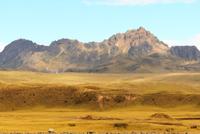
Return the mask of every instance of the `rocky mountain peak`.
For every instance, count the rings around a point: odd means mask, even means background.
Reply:
[[[57,46],[62,45],[68,45],[77,44],[81,43],[77,40],[67,39],[62,38],[64,39],[61,39],[54,41],[49,45],[52,46],[56,46],[59,45]]]
[[[149,31],[145,29],[145,28],[141,26],[142,27],[140,27],[137,29],[130,29],[125,33],[132,33],[136,32],[141,33],[145,33],[149,32]]]
[[[141,26],[141,27],[138,28],[137,31],[143,33],[141,32],[145,33],[148,32],[145,28]]]
[[[12,42],[8,45],[6,46],[2,53],[9,53],[7,54],[11,53],[9,54],[15,53],[19,53],[24,51],[33,49],[38,46],[37,44],[32,42],[32,41],[24,39],[19,39],[17,40],[16,40]]]
[[[147,35],[149,34],[150,36],[151,33],[143,27],[139,27],[138,29],[130,29],[126,32],[124,33],[127,34],[134,34]]]
[[[123,33],[119,33],[114,35],[106,41],[108,45],[113,45],[113,44],[118,47],[119,50],[123,53],[128,53],[128,51],[132,48],[136,49],[138,47],[139,47],[138,49],[144,49],[149,48],[148,53],[166,53],[168,49],[169,49],[167,45],[157,39],[158,38],[144,28],[142,27],[138,28],[140,29],[134,30],[128,30],[127,32]],[[144,47],[146,48],[143,48]]]
[[[199,60],[200,56],[200,52],[196,46],[173,46],[175,47],[171,47],[170,51],[172,54],[173,55],[178,56],[176,57],[184,58],[186,60]]]

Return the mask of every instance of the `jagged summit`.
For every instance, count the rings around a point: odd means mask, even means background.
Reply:
[[[127,30],[126,34],[127,33],[134,32],[138,31],[136,32],[150,32],[143,27],[141,26],[137,29],[131,29]]]
[[[148,31],[142,26],[141,25],[138,29],[138,31]]]
[[[62,39],[61,39],[54,41],[50,44],[50,46],[62,44],[75,44],[80,42],[78,40],[68,39],[64,38]]]
[[[141,47],[138,49],[149,49],[148,51],[152,52],[153,53],[164,53],[169,49],[167,45],[157,39],[158,38],[151,33],[142,27],[138,28],[140,29],[134,30],[128,30],[127,32],[123,33],[119,33],[114,35],[110,38],[107,41],[108,44],[114,44],[120,49],[122,53],[127,53],[129,50],[130,49],[138,47]]]
[[[29,40],[21,39],[14,41],[7,46],[0,54],[0,69],[11,69],[30,70],[48,72],[82,71],[91,72],[155,72],[175,70],[200,70],[200,53],[198,49],[194,47],[174,47],[170,48],[149,31],[142,27],[135,30],[129,30],[123,33],[118,33],[105,40],[101,42],[94,42],[84,43],[77,40],[65,39],[60,39],[51,43],[50,46],[42,46],[35,43]],[[194,60],[195,62],[186,66],[183,64],[187,61]]]

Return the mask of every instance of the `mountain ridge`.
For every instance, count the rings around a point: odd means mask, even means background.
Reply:
[[[200,51],[196,47],[192,46],[178,46],[170,47],[162,41],[161,41],[154,35],[149,31],[142,27],[135,30],[129,30],[124,33],[119,33],[115,34],[109,38],[104,40],[101,42],[92,42],[84,43],[77,40],[65,39],[61,39],[53,42],[48,46],[39,45],[29,40],[24,39],[20,39],[12,42],[8,45],[5,48],[0,54],[0,69],[17,70],[26,70],[46,72],[66,72],[70,71],[79,72],[151,72],[174,71],[195,71],[199,70],[200,64]]]

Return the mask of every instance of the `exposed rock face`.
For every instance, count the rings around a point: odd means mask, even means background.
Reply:
[[[198,47],[192,46],[174,46],[176,47],[172,47],[170,50],[173,56],[174,55],[178,57],[182,58],[186,60],[199,60],[200,58],[200,51],[196,48]]]
[[[119,33],[113,36],[107,40],[103,42],[103,44],[107,44],[111,46],[113,45],[117,47],[119,51],[119,52],[127,54],[130,50],[130,52],[134,49],[136,49],[137,53],[144,52],[148,52],[145,54],[156,53],[167,53],[165,52],[169,49],[167,45],[157,39],[157,37],[156,37],[148,31],[147,31],[142,27],[138,28],[140,29],[134,30],[130,30],[125,33]],[[136,53],[135,55],[137,55]]]
[[[174,47],[170,49],[166,44],[161,41],[151,33],[142,27],[138,28],[140,29],[134,30],[130,30],[124,33],[119,33],[114,35],[108,39],[101,42],[94,42],[84,43],[77,41],[79,40],[61,39],[53,42],[48,46],[44,46],[38,45],[30,41],[21,39],[15,41],[8,45],[0,55],[0,69],[16,69],[31,70],[47,72],[64,72],[68,71],[105,72],[149,72],[170,70],[185,69],[181,64],[182,60],[199,60],[199,52],[197,48],[184,48]],[[191,71],[193,66],[189,66]],[[197,64],[194,66],[197,68]]]
[[[16,68],[16,69],[21,66],[22,66],[24,60],[22,59],[27,58],[26,56],[27,54],[32,52],[33,53],[38,51],[42,51],[46,49],[45,48],[44,46],[37,45],[37,44],[32,42],[32,41],[21,39],[14,41],[7,46],[5,48],[1,53],[0,56],[0,67],[5,68]]]

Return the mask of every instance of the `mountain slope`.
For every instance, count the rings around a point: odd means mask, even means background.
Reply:
[[[14,68],[16,69],[20,67],[24,64],[24,59],[28,57],[25,57],[32,53],[39,51],[41,51],[45,50],[45,46],[41,46],[36,44],[31,41],[22,39],[20,39],[15,41],[14,41],[7,46],[5,48],[1,53],[0,56],[0,66],[3,68]]]
[[[181,58],[184,58],[186,60],[199,60],[200,58],[200,52],[197,48],[196,46],[176,46],[171,48],[171,52],[172,54]]]
[[[142,27],[138,28],[140,29],[134,30],[130,30],[124,33],[120,33],[116,34],[105,40],[101,42],[94,42],[84,43],[77,41],[79,40],[61,39],[53,42],[48,46],[42,46],[27,40],[20,39],[13,42],[6,47],[0,55],[0,69],[10,69],[14,70],[18,69],[25,70],[30,70],[46,72],[60,72],[73,71],[80,72],[78,71],[93,72],[158,72],[162,71],[185,70],[198,70],[199,65],[200,53],[198,49],[194,47],[174,47],[170,48],[164,43],[151,33]],[[191,60],[194,62],[186,62]]]

